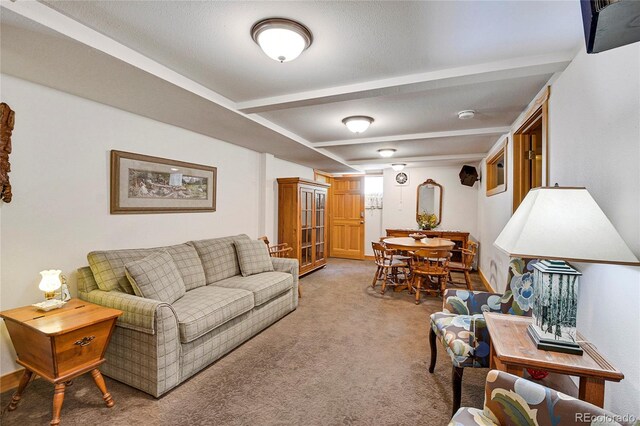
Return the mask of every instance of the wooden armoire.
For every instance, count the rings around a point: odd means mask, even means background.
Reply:
[[[296,177],[290,178],[278,178],[278,243],[286,243],[294,249],[289,256],[299,259],[300,275],[310,272],[326,265],[326,259],[328,254],[327,237],[328,228],[326,207],[329,184]]]

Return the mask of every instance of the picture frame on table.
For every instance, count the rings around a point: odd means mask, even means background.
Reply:
[[[165,213],[201,212],[216,212],[216,206],[217,168],[210,166],[115,150],[111,150],[110,191],[110,214],[142,214]]]

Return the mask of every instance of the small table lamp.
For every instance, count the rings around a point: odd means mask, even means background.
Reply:
[[[62,283],[60,278],[61,270],[45,270],[40,272],[42,277],[41,281],[39,285],[39,289],[45,293],[45,300],[49,300],[54,298],[57,290],[61,288]]]
[[[565,188],[556,186],[531,189],[493,244],[512,257],[547,259],[534,264],[534,295],[532,309],[533,320],[528,330],[531,337],[540,349],[569,353],[582,354],[582,350],[576,341],[576,320],[579,277],[580,273],[564,261],[634,265],[640,265],[640,263],[603,212],[585,188]]]

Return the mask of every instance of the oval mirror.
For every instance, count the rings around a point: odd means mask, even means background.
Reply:
[[[417,187],[417,195],[416,220],[419,221],[419,215],[424,213],[431,214],[435,214],[437,218],[436,226],[441,223],[442,215],[442,209],[443,187],[432,179],[428,179]]]

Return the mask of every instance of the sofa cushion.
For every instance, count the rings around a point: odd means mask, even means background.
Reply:
[[[238,288],[253,292],[254,297],[254,305],[258,306],[270,300],[287,291],[293,287],[293,277],[291,274],[282,272],[266,272],[246,277],[236,276],[216,282],[215,286],[230,288]]]
[[[133,295],[134,291],[125,273],[125,264],[134,261],[139,260],[157,251],[153,249],[123,249],[121,250],[97,251],[90,252],[87,256],[88,261],[99,289],[105,291],[122,291]]]
[[[99,289],[105,291],[121,291],[131,294],[135,294],[132,287],[126,276],[124,265],[129,262],[139,260],[155,252],[166,251],[171,255],[183,279],[187,290],[205,285],[205,276],[203,267],[197,252],[190,244],[182,244],[164,247],[133,249],[122,249],[90,252],[87,256],[89,263]]]
[[[194,247],[186,243],[167,247],[165,249],[171,256],[181,274],[183,280],[187,291],[199,287],[206,285],[205,273],[202,263],[198,254]]]
[[[247,234],[227,237],[204,240],[191,241],[187,244],[194,246],[198,253],[203,264],[206,280],[206,284],[211,284],[226,278],[241,274],[234,245],[234,242],[244,239],[249,240]]]
[[[253,293],[242,289],[234,288],[226,288],[214,286],[204,286],[189,291],[181,298],[171,305],[176,313],[178,320],[180,340],[183,343],[191,342],[232,319],[251,310],[254,306],[254,300]]]
[[[239,240],[234,243],[242,276],[245,277],[264,272],[269,272],[274,271],[274,269],[269,252],[268,246],[261,240],[246,240]]]
[[[165,251],[160,251],[153,253],[142,259],[125,264],[125,271],[134,291],[137,296],[160,301],[171,304],[185,294],[185,285],[174,261],[169,253]]]

